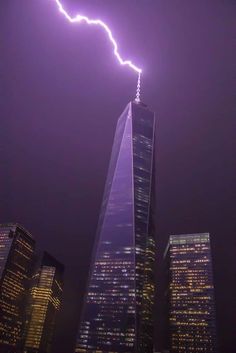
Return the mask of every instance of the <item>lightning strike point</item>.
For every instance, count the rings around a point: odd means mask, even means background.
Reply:
[[[91,19],[86,16],[79,14],[75,15],[74,17],[70,16],[66,10],[64,8],[60,0],[53,0],[56,4],[60,13],[62,13],[67,20],[71,23],[79,23],[83,21],[84,22],[89,25],[95,25],[100,27],[104,30],[108,37],[108,38],[112,45],[114,55],[121,66],[127,66],[130,68],[134,71],[138,73],[138,82],[137,84],[136,99],[135,99],[138,103],[140,100],[140,85],[142,69],[133,64],[134,63],[130,60],[124,60],[121,56],[118,49],[118,45],[114,37],[112,32],[106,23],[105,23],[100,19]]]

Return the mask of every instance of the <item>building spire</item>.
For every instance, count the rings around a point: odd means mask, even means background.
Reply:
[[[140,98],[141,84],[141,74],[139,71],[138,76],[137,87],[136,92],[136,96],[135,101],[139,103],[140,102]]]

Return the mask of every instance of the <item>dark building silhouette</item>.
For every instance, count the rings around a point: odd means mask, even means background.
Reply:
[[[130,102],[118,120],[100,216],[97,232],[97,237],[92,260],[90,274],[79,333],[77,339],[76,352],[85,352],[144,353],[153,352],[153,323],[152,312],[154,296],[154,286],[153,269],[155,250],[153,222],[153,202],[155,177],[153,160],[155,120],[154,114],[143,103]]]
[[[25,319],[25,310],[30,277],[33,266],[33,258],[35,243],[30,233],[21,226],[17,224],[1,224],[0,227],[0,352],[3,353],[18,352],[22,347],[22,341]]]
[[[214,292],[210,238],[208,233],[202,233],[200,234],[171,235],[169,241],[166,251],[165,256],[166,263],[168,267],[168,284],[167,288],[168,306],[168,345],[171,353],[217,353],[216,332],[216,324],[215,309]]]
[[[45,251],[40,265],[35,272],[32,279],[28,306],[27,311],[27,321],[25,331],[25,340],[24,353],[50,353],[52,349],[55,331],[57,316],[61,305],[63,280],[64,266]]]

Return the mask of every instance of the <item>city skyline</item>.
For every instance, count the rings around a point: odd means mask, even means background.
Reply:
[[[60,315],[61,324],[57,332],[58,339],[55,353],[72,353],[88,276],[88,272],[117,119],[126,103],[134,98],[135,74],[117,64],[104,34],[85,26],[78,27],[69,25],[55,9],[54,1],[40,1],[34,2],[13,0],[0,2],[0,49],[1,53],[0,74],[0,142],[1,171],[0,175],[1,223],[18,222],[31,231],[41,248],[46,250],[66,265],[64,296],[64,307]],[[164,1],[131,1],[117,2],[63,0],[63,4],[72,15],[80,11],[92,18],[101,17],[112,29],[124,58],[130,57],[143,68],[142,83],[142,99],[157,115],[157,144],[155,152],[155,162],[157,166],[156,185],[157,210],[155,219],[158,242],[157,246],[156,279],[160,291],[163,284],[162,273],[162,256],[170,234],[204,233],[209,232],[211,236],[216,296],[216,309],[220,352],[225,353],[234,353],[235,345],[234,328],[236,324],[235,247],[234,183],[235,167],[235,55],[234,39],[236,10],[234,1],[207,0],[194,3],[187,1],[171,4]],[[157,352],[161,350],[162,329],[161,304],[158,300],[157,293],[155,311],[155,344]]]
[[[21,225],[13,222],[13,223],[0,224],[0,351],[3,353],[52,353],[53,346],[55,346],[55,339],[56,327],[58,324],[58,314],[61,307],[63,284],[63,278],[64,266],[46,251],[42,255],[36,247],[36,242],[32,234]]]

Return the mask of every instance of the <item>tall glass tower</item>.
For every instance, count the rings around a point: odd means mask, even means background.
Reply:
[[[153,323],[152,314],[154,294],[154,281],[153,270],[155,250],[153,219],[154,203],[154,143],[155,115],[143,103],[130,102],[118,120],[110,163],[97,232],[97,237],[92,260],[88,285],[80,327],[77,339],[76,352],[98,353],[149,353],[153,352]]]

